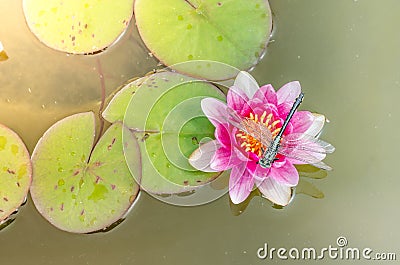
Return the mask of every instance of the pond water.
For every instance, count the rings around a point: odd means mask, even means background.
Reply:
[[[400,178],[395,166],[399,159],[400,125],[400,112],[398,108],[400,93],[400,36],[398,32],[400,2],[396,0],[375,1],[371,0],[270,0],[274,16],[274,34],[265,57],[252,73],[260,84],[271,83],[277,88],[289,81],[300,80],[306,96],[301,108],[323,113],[331,120],[325,128],[322,138],[336,146],[336,152],[325,160],[334,168],[325,179],[310,181],[326,194],[322,200],[299,194],[289,206],[281,210],[272,208],[270,203],[259,197],[254,198],[244,212],[237,217],[231,212],[228,195],[209,204],[196,207],[179,207],[166,204],[142,193],[126,220],[110,232],[87,235],[76,235],[57,230],[38,214],[30,198],[21,210],[13,224],[0,232],[0,255],[2,264],[264,264],[269,263],[284,264],[298,261],[283,261],[278,258],[261,260],[257,256],[257,250],[266,243],[271,247],[298,248],[313,247],[319,250],[330,245],[337,247],[336,241],[339,236],[347,237],[348,247],[371,248],[374,252],[399,252],[400,230],[397,226],[400,214],[398,209]],[[0,122],[18,132],[31,152],[40,137],[48,127],[61,118],[81,111],[98,110],[101,96],[99,65],[106,81],[106,92],[109,96],[120,85],[131,78],[143,75],[157,66],[157,61],[149,55],[132,24],[120,41],[106,52],[92,57],[68,56],[45,47],[31,34],[25,23],[20,1],[0,0],[0,38],[10,59],[0,63]],[[326,264],[341,264],[349,261],[326,257],[320,262]]]

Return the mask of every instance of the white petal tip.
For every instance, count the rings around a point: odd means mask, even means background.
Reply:
[[[259,86],[257,82],[248,72],[242,71],[237,75],[237,76],[234,83],[234,87],[243,91],[248,97],[248,98],[252,98],[255,93],[259,88]]]
[[[266,178],[259,186],[259,189],[265,198],[278,205],[284,206],[288,205],[291,199],[291,188],[288,186],[281,184],[278,182],[270,178]]]
[[[237,205],[245,201],[245,199],[242,200],[237,198],[230,197],[231,202],[236,205]]]
[[[218,148],[218,143],[215,141],[211,141],[204,144],[203,144],[191,154],[188,160],[189,164],[194,168],[201,171],[208,172],[219,172],[215,170],[214,170],[210,167],[211,163],[216,151]]]

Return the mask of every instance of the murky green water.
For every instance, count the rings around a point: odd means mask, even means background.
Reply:
[[[275,210],[262,198],[253,199],[247,209],[239,216],[232,215],[227,195],[208,205],[189,208],[171,206],[158,201],[142,193],[133,210],[123,223],[109,233],[88,235],[74,235],[57,230],[39,215],[30,200],[21,210],[13,224],[0,232],[0,264],[271,264],[290,263],[296,261],[282,261],[277,258],[261,260],[256,255],[257,249],[268,243],[269,247],[301,248],[306,247],[322,248],[336,245],[337,236],[346,236],[349,247],[370,248],[377,252],[396,252],[400,260],[398,222],[400,215],[398,210],[400,178],[397,168],[399,156],[400,114],[398,103],[400,96],[400,37],[398,33],[400,2],[396,0],[307,0],[272,0],[271,5],[274,15],[275,34],[264,59],[252,73],[261,84],[268,82],[277,87],[291,80],[300,80],[306,96],[301,108],[324,113],[331,122],[326,126],[323,138],[336,146],[337,151],[326,160],[334,169],[325,179],[312,181],[325,193],[325,199],[314,199],[300,194],[285,210]],[[100,60],[106,78],[107,94],[129,78],[142,75],[156,66],[157,62],[147,54],[134,29],[106,53],[96,57],[69,57],[44,47],[30,33],[25,23],[19,1],[0,0],[0,37],[11,59],[0,64],[0,121],[18,132],[31,150],[45,130],[58,119],[77,112],[97,109],[100,96],[100,85],[97,60]],[[344,264],[348,261],[324,258],[324,264]],[[396,264],[388,261],[380,264]]]

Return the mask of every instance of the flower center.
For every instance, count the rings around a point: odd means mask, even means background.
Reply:
[[[272,134],[272,137],[275,137],[279,132],[281,128],[281,124],[278,128],[278,126],[281,122],[279,119],[275,120],[271,112],[268,116],[265,110],[261,116],[257,114],[250,113],[249,117],[245,118],[245,122],[242,123],[246,129],[248,133],[240,130],[235,136],[241,141],[241,147],[245,149],[246,152],[251,152],[261,158],[263,154],[262,149],[265,151],[268,147],[268,146],[263,145],[261,139],[256,139],[257,135],[263,135],[260,131],[267,130]],[[254,135],[255,137],[251,136]]]

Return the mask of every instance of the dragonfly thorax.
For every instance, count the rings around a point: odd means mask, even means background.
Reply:
[[[263,151],[263,155],[258,162],[259,165],[264,168],[270,168],[275,160],[277,160],[276,155],[277,157],[279,147],[280,145],[280,139],[274,138],[274,139],[265,151],[264,153]]]

